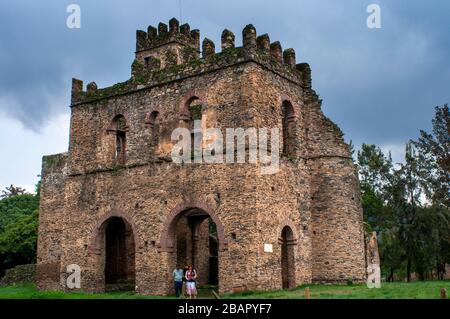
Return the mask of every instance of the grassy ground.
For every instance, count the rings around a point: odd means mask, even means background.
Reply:
[[[245,292],[241,294],[229,296],[225,296],[225,298],[229,297],[234,298],[260,298],[269,299],[273,298],[290,299],[294,298],[305,299],[305,288],[309,286],[310,290],[311,299],[438,299],[440,296],[440,289],[445,288],[450,295],[450,281],[443,281],[414,282],[408,283],[403,282],[393,283],[383,283],[380,289],[370,289],[365,285],[353,285],[349,286],[341,285],[313,285],[301,286],[293,290],[287,291],[284,290],[271,292]]]
[[[334,285],[309,285],[311,295],[311,299],[430,299],[439,298],[441,288],[446,288],[448,293],[450,293],[450,281],[430,281],[428,282],[398,283],[383,283],[381,289],[369,289],[364,285],[354,285],[350,286]],[[118,292],[99,294],[92,294],[77,292],[67,293],[52,291],[41,292],[36,289],[35,285],[31,284],[5,287],[0,287],[0,299],[145,299],[168,298],[166,297],[149,297],[136,295],[130,292]],[[306,286],[301,286],[293,290],[288,291],[284,290],[268,292],[245,292],[241,294],[225,295],[224,298],[236,298],[240,299],[249,298],[264,298],[301,299],[305,296],[304,292]],[[208,294],[203,292],[202,295],[206,297]]]
[[[145,298],[144,296],[140,296],[129,292],[117,292],[98,294],[91,294],[80,292],[76,292],[66,293],[58,291],[38,291],[34,284],[25,284],[14,286],[0,287],[0,299],[130,299]]]

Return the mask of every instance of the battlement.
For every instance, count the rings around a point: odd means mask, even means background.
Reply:
[[[254,62],[303,87],[311,87],[311,69],[307,63],[296,63],[296,51],[291,48],[283,50],[280,41],[271,42],[268,34],[258,35],[254,26],[250,24],[245,27],[242,32],[242,46],[236,46],[234,33],[227,29],[222,32],[221,39],[220,52],[216,52],[216,46],[212,40],[206,38],[202,41],[200,53],[200,32],[196,30],[191,30],[188,24],[179,25],[178,19],[172,18],[168,25],[160,22],[157,28],[149,26],[146,32],[137,30],[136,57],[131,68],[132,77],[128,81],[103,89],[98,89],[94,81],[89,83],[85,92],[82,81],[74,79],[72,89],[72,105],[137,90],[185,78],[247,62]]]
[[[179,21],[173,17],[169,22],[169,26],[163,22],[159,23],[157,28],[153,26],[148,26],[147,32],[140,30],[136,30],[136,52],[151,50],[170,43],[178,43],[192,48],[199,51],[200,43],[200,34],[199,30],[190,30],[190,26],[187,23],[180,26]]]

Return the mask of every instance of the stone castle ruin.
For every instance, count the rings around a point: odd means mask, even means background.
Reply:
[[[171,19],[169,25],[160,22],[157,28],[150,26],[147,31],[137,31],[136,54],[129,80],[100,90],[93,81],[84,91],[82,80],[72,79],[70,140],[68,153],[43,157],[41,201],[39,221],[37,281],[39,289],[66,289],[67,267],[75,263],[81,270],[81,290],[100,292],[119,286],[130,288],[141,294],[162,295],[173,293],[172,271],[176,265],[194,264],[198,272],[200,285],[215,285],[220,293],[288,288],[311,282],[360,282],[366,279],[365,247],[360,194],[356,172],[349,149],[339,128],[322,113],[320,99],[311,86],[311,70],[307,63],[297,64],[294,49],[283,50],[279,42],[271,42],[267,34],[258,36],[252,24],[244,27],[242,46],[236,46],[234,33],[223,30],[220,52],[216,52],[215,44],[207,38],[200,43],[200,32]],[[279,128],[281,133],[279,173],[262,175],[258,164],[245,163],[225,164],[179,164],[173,162],[171,133],[176,127],[192,128],[193,120],[200,120],[203,128]]]

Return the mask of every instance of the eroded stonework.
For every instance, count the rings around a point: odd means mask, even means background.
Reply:
[[[226,29],[222,36],[222,50],[219,54],[210,40],[203,41],[201,58],[199,32],[172,19],[169,24],[137,32],[137,50],[130,80],[101,90],[91,82],[83,92],[83,82],[74,78],[72,88],[70,141],[68,153],[44,157],[43,162],[38,247],[38,285],[40,289],[65,289],[66,267],[74,263],[81,267],[81,290],[102,292],[112,283],[129,282],[140,294],[168,294],[173,292],[172,271],[176,264],[194,263],[199,275],[199,284],[217,285],[220,293],[246,290],[267,290],[294,287],[304,283],[362,281],[366,279],[361,200],[355,168],[339,128],[322,113],[320,99],[311,87],[311,71],[307,63],[296,64],[294,50],[283,51],[279,42],[270,43],[268,35],[257,36],[255,28],[249,24],[243,31],[243,46],[235,47],[234,35]],[[262,176],[259,164],[175,164],[171,158],[172,147],[171,132],[178,127],[190,128],[196,116],[202,121],[202,128],[278,128],[283,134],[280,152],[280,172]],[[272,252],[264,251],[264,244],[272,245]]]

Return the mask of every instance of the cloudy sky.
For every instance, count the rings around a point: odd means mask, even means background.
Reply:
[[[135,43],[135,31],[175,17],[201,30],[201,37],[213,39],[220,47],[220,34],[225,27],[235,32],[237,43],[241,43],[241,31],[246,24],[253,23],[259,34],[268,33],[272,41],[279,40],[284,48],[292,47],[296,50],[298,62],[309,62],[313,71],[313,86],[324,100],[323,109],[345,132],[347,141],[351,139],[357,147],[363,142],[374,143],[392,151],[395,159],[399,161],[406,141],[417,136],[419,128],[430,129],[434,106],[450,102],[450,0],[345,0],[278,0],[274,1],[242,0],[213,1],[209,0],[133,0],[127,1],[105,0],[39,0],[0,0],[0,188],[10,184],[20,185],[32,191],[40,173],[42,155],[67,151],[70,112],[69,105],[71,78],[76,77],[88,82],[95,81],[101,88],[129,78]],[[66,27],[67,7],[71,2],[81,6],[81,29],[70,29]],[[369,29],[365,23],[369,14],[365,9],[372,3],[379,4],[381,9],[381,29]]]

